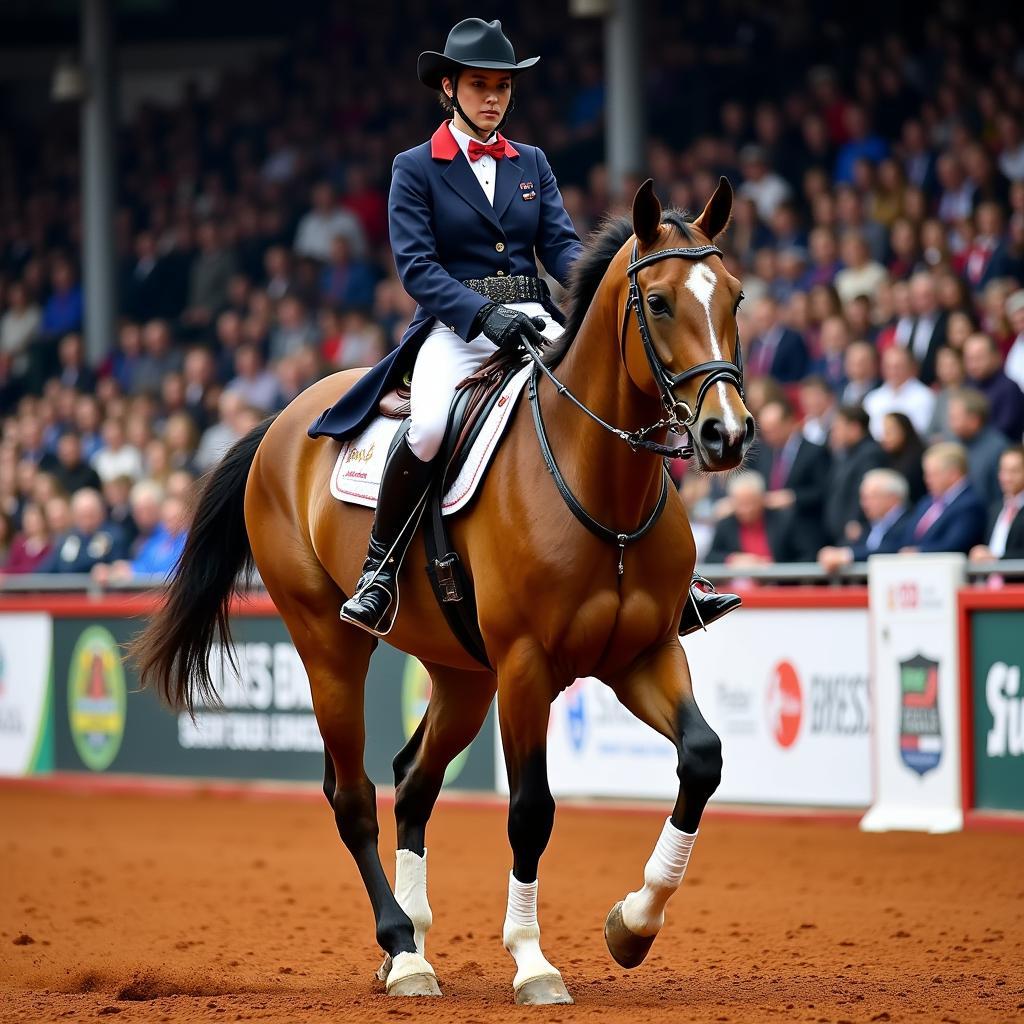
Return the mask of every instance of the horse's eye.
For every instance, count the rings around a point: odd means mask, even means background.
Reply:
[[[664,315],[669,312],[668,307],[664,299],[657,295],[649,295],[647,298],[647,304],[651,313],[656,316]]]

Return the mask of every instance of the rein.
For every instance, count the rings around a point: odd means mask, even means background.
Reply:
[[[536,347],[524,337],[523,344],[534,365],[528,389],[536,432],[545,462],[563,499],[575,517],[593,534],[619,547],[618,577],[624,574],[624,552],[626,545],[641,538],[654,526],[666,504],[669,475],[664,467],[661,492],[653,510],[641,526],[632,532],[620,533],[606,526],[589,514],[572,492],[558,466],[550,446],[541,412],[538,389],[541,372],[549,378],[559,395],[563,395],[600,426],[628,444],[632,451],[643,449],[666,458],[691,459],[695,450],[693,444],[672,447],[647,439],[647,435],[665,427],[681,432],[689,432],[697,421],[706,395],[714,383],[725,382],[736,387],[742,399],[744,394],[742,349],[737,338],[736,361],[708,360],[673,375],[657,355],[650,334],[637,277],[639,270],[665,259],[676,258],[698,261],[713,255],[723,256],[722,250],[713,245],[664,249],[638,259],[638,241],[634,241],[631,261],[627,267],[629,290],[621,332],[621,346],[624,352],[630,312],[634,310],[644,351],[658,387],[666,416],[654,424],[629,432],[608,423],[579,400],[548,368]],[[673,395],[673,388],[702,374],[708,374],[699,387],[693,407]]]

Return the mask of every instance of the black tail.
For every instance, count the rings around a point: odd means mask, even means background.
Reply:
[[[215,705],[219,700],[207,660],[216,635],[232,659],[229,609],[232,598],[253,570],[252,554],[244,519],[244,500],[247,478],[258,447],[274,419],[270,417],[239,440],[205,478],[185,547],[166,590],[166,602],[142,633],[132,642],[128,653],[138,666],[142,686],[154,686],[172,707],[193,712],[198,698]]]

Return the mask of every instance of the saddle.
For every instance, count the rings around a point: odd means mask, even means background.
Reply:
[[[520,353],[499,350],[475,372],[459,383],[451,408],[440,458],[441,470],[435,476],[428,493],[423,526],[427,561],[426,570],[440,608],[454,634],[467,652],[485,668],[491,669],[477,619],[476,605],[472,582],[452,542],[442,509],[442,501],[449,483],[457,476],[488,416],[511,377],[523,368],[523,358]],[[380,414],[393,419],[407,419],[410,414],[410,382],[406,377],[400,385],[383,396],[379,403]]]

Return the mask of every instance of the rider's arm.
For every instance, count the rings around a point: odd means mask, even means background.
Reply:
[[[562,198],[555,177],[544,153],[537,147],[536,152],[539,172],[540,214],[535,250],[545,268],[563,287],[567,285],[570,269],[582,250],[582,244],[564,207]]]
[[[404,153],[395,158],[389,201],[389,225],[391,245],[399,276],[407,292],[429,313],[464,339],[472,338],[471,327],[481,308],[489,302],[486,297],[468,288],[447,273],[438,260],[432,221],[429,189],[419,173],[412,155]]]

